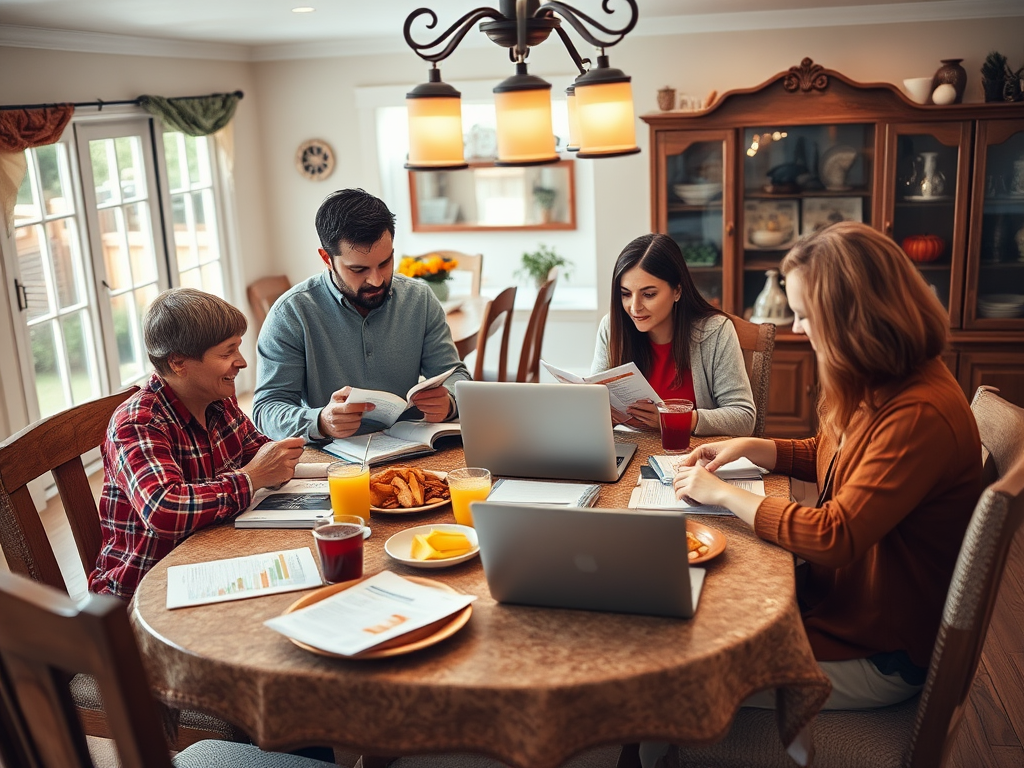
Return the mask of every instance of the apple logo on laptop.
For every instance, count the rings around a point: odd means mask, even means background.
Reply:
[[[585,573],[593,573],[598,570],[598,566],[596,560],[592,555],[586,554],[577,554],[574,558],[574,563],[577,569]]]

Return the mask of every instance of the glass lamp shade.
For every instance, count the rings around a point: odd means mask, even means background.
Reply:
[[[449,85],[440,81],[438,70],[430,70],[431,82],[418,86],[408,94],[406,101],[408,116],[409,140],[409,152],[406,168],[412,170],[433,170],[466,168],[462,127],[461,106],[461,94]]]
[[[578,115],[580,148],[577,157],[604,157],[636,153],[640,151],[636,143],[634,109],[630,79],[621,70],[610,68],[606,56],[599,56],[597,68],[578,78],[575,83],[576,110]]]
[[[556,151],[551,115],[550,84],[539,78],[525,74],[525,65],[517,64],[517,74],[505,80],[494,89],[498,148],[498,159],[495,165],[531,165],[557,162],[559,157]]]
[[[566,90],[566,99],[568,116],[569,132],[569,139],[566,147],[567,151],[578,151],[580,147],[579,143],[580,129],[575,94],[575,87],[571,85]]]

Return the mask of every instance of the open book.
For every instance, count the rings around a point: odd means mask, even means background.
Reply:
[[[351,403],[372,403],[376,407],[364,415],[364,420],[379,423],[382,427],[387,428],[395,424],[405,411],[414,407],[411,401],[413,396],[418,392],[436,387],[446,380],[457,368],[453,367],[442,373],[418,383],[408,391],[405,399],[386,391],[352,388],[346,402]],[[361,461],[362,454],[358,456]]]
[[[627,506],[631,509],[662,510],[674,510],[684,513],[714,515],[732,515],[731,511],[723,506],[692,504],[684,500],[676,499],[673,487],[662,483],[651,467],[642,467],[636,486],[632,492]],[[747,478],[725,479],[729,484],[752,493],[763,496],[765,495],[764,483],[758,474],[757,479]]]
[[[368,464],[376,464],[398,457],[404,458],[435,451],[434,443],[440,438],[462,434],[459,421],[434,423],[420,420],[399,422],[380,432],[375,432],[370,435],[358,435],[336,439],[321,448],[324,451],[345,461],[362,462],[365,451]],[[367,440],[371,441],[367,452]]]
[[[562,383],[583,384],[603,384],[608,388],[611,408],[624,413],[628,407],[639,400],[649,400],[656,402],[662,399],[653,388],[634,363],[630,362],[602,372],[584,377],[560,369],[541,359],[541,363],[556,380]]]
[[[315,519],[332,516],[332,511],[328,481],[324,479],[293,479],[276,490],[268,489],[261,489],[256,492],[249,507],[234,519],[235,528],[313,528]]]

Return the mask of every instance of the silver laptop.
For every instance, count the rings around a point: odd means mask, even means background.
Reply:
[[[488,468],[494,475],[613,482],[621,477],[637,448],[635,443],[616,443],[613,436],[608,390],[602,385],[581,385],[458,381],[455,387],[467,466]]]
[[[482,563],[491,594],[498,602],[540,606],[688,618],[694,615],[705,571],[688,565],[685,515],[635,511],[474,502],[471,507]]]

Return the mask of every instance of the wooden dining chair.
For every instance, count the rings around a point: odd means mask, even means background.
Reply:
[[[149,691],[146,673],[123,602],[111,596],[93,595],[78,603],[56,589],[12,573],[0,572],[0,679],[0,764],[14,768],[84,768],[94,766],[87,747],[86,732],[69,694],[68,681],[72,674],[87,675],[98,682],[121,767],[133,768],[329,768],[331,764],[302,757],[263,752],[253,745],[218,741],[204,741],[185,749],[171,760],[166,734],[174,725],[166,723]]]
[[[515,381],[532,383],[539,381],[539,373],[541,354],[545,329],[550,305],[557,281],[557,272],[555,277],[548,279],[539,290],[528,323],[519,360],[518,369]]]
[[[67,593],[68,587],[29,490],[30,483],[48,472],[52,473],[78,555],[78,565],[87,575],[95,566],[102,542],[98,508],[89,483],[82,456],[102,445],[110,419],[117,407],[139,388],[132,388],[79,405],[39,421],[0,443],[0,546],[11,571]],[[89,736],[110,737],[110,731],[95,681],[87,676],[76,676],[71,683],[72,693]],[[222,720],[197,712],[181,710],[178,748],[208,738],[244,739],[244,734]]]
[[[473,373],[473,378],[478,381],[485,380],[485,358],[488,339],[500,330],[502,331],[497,374],[498,380],[504,381],[507,374],[507,358],[511,325],[517,288],[513,286],[504,290],[494,299],[488,302],[484,311],[480,329],[477,336],[456,344],[460,358],[464,359],[471,352],[475,351],[476,357]]]
[[[991,388],[981,388],[971,404],[995,481],[986,488],[976,505],[955,566],[923,692],[901,704],[869,711],[821,711],[813,723],[814,766],[823,768],[939,768],[949,756],[970,694],[1010,548],[1024,515],[1024,410],[1003,400]],[[726,740],[706,748],[679,748],[680,764],[727,768],[770,768],[794,765],[780,744],[775,711],[741,707]]]
[[[770,393],[772,359],[775,345],[776,325],[769,323],[756,324],[730,314],[729,318],[735,327],[743,353],[745,365],[750,383],[756,412],[753,437],[765,437],[765,425]]]
[[[275,301],[291,287],[291,283],[286,275],[277,275],[260,278],[247,286],[247,296],[255,323],[254,331],[257,336],[266,317]]]

